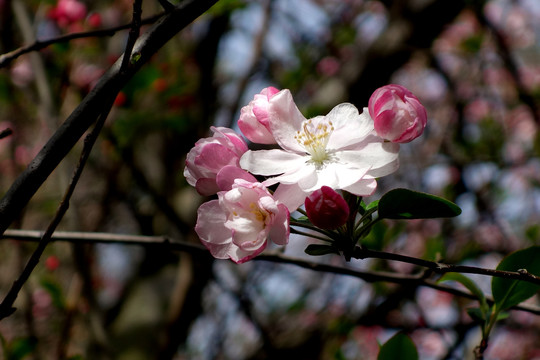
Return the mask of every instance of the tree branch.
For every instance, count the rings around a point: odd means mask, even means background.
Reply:
[[[69,42],[69,41],[82,38],[97,37],[114,36],[118,31],[130,29],[133,24],[129,23],[114,27],[109,28],[83,32],[76,32],[53,38],[46,40],[38,40],[28,45],[19,48],[4,54],[0,55],[0,68],[5,67],[22,55],[32,52],[41,50],[53,44]],[[150,24],[154,23],[159,19],[164,16],[164,13],[160,13],[141,20],[141,25]]]
[[[478,300],[475,296],[469,293],[450,286],[440,284],[434,281],[426,279],[427,274],[412,275],[377,271],[360,271],[348,268],[329,265],[287,256],[277,253],[263,253],[253,259],[259,261],[268,261],[276,263],[290,264],[316,271],[352,276],[371,283],[380,281],[415,286],[423,286],[473,300]],[[164,236],[145,236],[104,233],[64,232],[55,232],[51,240],[75,243],[116,243],[130,245],[162,247],[164,251],[168,250],[189,252],[193,255],[208,258],[212,257],[203,245],[174,239]],[[29,230],[7,230],[0,239],[11,239],[25,241],[37,241],[41,238],[42,232]],[[497,271],[482,268],[464,267],[478,270],[473,273],[491,276],[521,276],[520,280],[530,281],[530,277],[520,273]],[[540,315],[540,308],[521,304],[511,309],[518,310]],[[373,252],[382,256],[386,259],[390,259],[390,255],[394,255],[399,258],[404,256],[380,252]],[[436,263],[440,266],[453,266],[445,264]],[[420,263],[426,260],[417,259]],[[494,301],[488,298],[489,303]]]
[[[129,68],[121,72],[122,57],[104,74],[94,88],[53,135],[25,170],[14,182],[8,191],[0,201],[0,233],[4,232],[19,214],[42,184],[85,132],[96,120],[103,109],[103,105],[114,99],[122,88],[151,57],[177,33],[209,9],[209,8],[219,0],[186,0],[174,8],[171,12],[159,19],[157,23],[137,40],[132,51],[139,53],[135,62],[133,58]]]
[[[448,264],[411,257],[403,255],[379,251],[370,250],[365,248],[356,247],[353,253],[353,257],[357,259],[376,258],[397,261],[412,264],[426,268],[436,273],[441,274],[452,272],[475,274],[512,279],[530,282],[536,284],[540,284],[540,277],[530,273],[523,268],[516,272],[488,269],[469,266]]]
[[[59,205],[55,215],[51,221],[42,237],[40,239],[37,247],[32,254],[19,277],[14,283],[0,305],[0,320],[9,316],[16,310],[13,305],[19,293],[24,285],[39,262],[40,258],[50,241],[53,234],[69,208],[69,203],[84,168],[92,150],[112,106],[112,102],[110,102],[107,107],[100,116],[100,118],[91,133],[86,137],[84,145],[79,161],[63,198]]]

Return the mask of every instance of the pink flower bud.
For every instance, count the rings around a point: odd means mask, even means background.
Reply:
[[[239,158],[248,150],[247,145],[242,137],[232,130],[224,127],[211,127],[214,133],[213,137],[200,139],[190,151],[187,155],[185,163],[184,175],[188,183],[196,188],[201,195],[206,196],[215,194],[221,190],[228,190],[219,187],[216,178],[220,172],[226,168],[228,176],[224,176],[223,184],[232,184],[234,179],[230,179],[232,173],[228,167],[231,166],[239,168]],[[238,177],[250,180],[252,180],[246,175]]]
[[[238,121],[238,126],[246,138],[255,143],[266,144],[274,144],[277,142],[271,132],[269,124],[268,107],[270,98],[280,91],[273,87],[267,87],[258,94],[255,95],[253,100],[247,105],[242,108],[239,120]]]
[[[416,96],[403,86],[394,84],[390,84],[377,89],[371,96],[369,100],[369,113],[374,121],[374,127],[378,135],[383,139],[398,143],[406,143],[411,141],[422,134],[427,122],[427,115],[425,109]]]
[[[349,208],[347,203],[341,195],[328,186],[324,186],[314,192],[305,199],[305,208],[309,219],[313,225],[323,229],[335,229],[342,225],[347,221],[349,214]]]

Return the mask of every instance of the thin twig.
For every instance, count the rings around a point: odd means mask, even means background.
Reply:
[[[141,21],[142,11],[142,0],[135,0],[133,3],[132,21],[122,61],[121,68],[120,72],[126,71],[129,65],[132,60],[132,53],[134,45],[140,34]]]
[[[3,130],[0,133],[0,139],[2,139],[7,137],[13,134],[13,130],[11,128],[7,128]]]
[[[92,149],[94,145],[112,106],[112,101],[103,112],[91,133],[85,139],[83,149],[78,163],[68,187],[61,201],[54,217],[51,221],[46,230],[39,241],[37,248],[35,249],[19,277],[13,284],[9,291],[0,305],[0,320],[10,316],[16,310],[13,305],[19,293],[24,285],[39,262],[40,258],[46,247],[50,242],[53,234],[57,227],[60,223],[69,208],[69,203]]]
[[[268,261],[278,263],[290,264],[316,271],[352,276],[368,282],[377,282],[381,281],[402,284],[410,284],[427,287],[465,298],[476,300],[475,296],[467,292],[426,279],[426,274],[413,275],[375,271],[361,271],[348,268],[329,265],[292,257],[277,253],[263,253],[253,259],[259,261]],[[211,257],[204,246],[163,236],[146,236],[103,233],[69,232],[63,232],[59,231],[54,234],[50,241],[62,241],[74,243],[116,243],[128,245],[149,246],[161,247],[165,250],[178,251],[185,251],[197,256]],[[21,230],[7,230],[1,238],[25,241],[39,241],[42,235],[41,231]],[[524,311],[540,315],[540,308],[526,305],[519,305],[511,309]],[[489,269],[476,268],[468,268],[478,270],[474,273],[492,276]],[[498,275],[505,274],[513,276],[520,273],[497,271]],[[531,279],[523,277],[519,280],[528,281]],[[489,297],[487,302],[493,302]],[[447,264],[436,263],[442,266]],[[386,253],[376,252],[382,255]]]
[[[475,274],[525,281],[536,284],[540,284],[540,277],[530,273],[525,270],[521,270],[516,272],[510,271],[505,271],[468,266],[460,265],[455,265],[421,259],[398,254],[371,250],[364,248],[356,247],[352,257],[357,259],[376,258],[397,261],[411,264],[427,268],[436,273],[441,274],[452,272]]]
[[[130,29],[133,23],[129,23],[114,27],[84,32],[76,32],[53,38],[46,40],[38,40],[28,45],[19,48],[4,54],[0,55],[0,68],[5,67],[20,56],[30,52],[39,51],[54,44],[63,43],[82,38],[99,37],[112,36],[122,30]],[[160,13],[141,20],[141,25],[150,24],[154,23],[159,19],[165,15],[165,13]]]

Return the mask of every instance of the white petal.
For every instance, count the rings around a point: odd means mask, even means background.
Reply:
[[[243,250],[248,251],[255,251],[265,244],[268,231],[269,230],[264,228],[264,223],[253,218],[241,217],[243,218],[238,218],[233,221],[227,222],[227,226],[232,229],[232,233],[233,243],[238,246]]]
[[[273,135],[277,142],[283,149],[299,153],[305,153],[304,148],[295,140],[296,131],[300,129],[302,122],[306,120],[297,107],[289,90],[285,89],[274,95],[269,101],[268,111],[269,117],[269,124]]]
[[[332,122],[335,127],[340,127],[347,123],[351,119],[355,118],[359,116],[359,112],[357,108],[353,104],[347,103],[343,103],[336,106],[326,115],[326,119]]]
[[[317,180],[308,180],[311,178],[316,178],[316,173],[314,165],[308,163],[304,163],[303,166],[294,171],[289,172],[281,175],[274,178],[274,180],[278,182],[287,184],[303,182],[302,181],[314,182]]]
[[[397,164],[399,145],[392,143],[384,142],[370,142],[364,146],[361,150],[349,150],[336,152],[335,155],[339,160],[340,162],[350,164],[350,167],[361,169],[364,168],[369,168],[371,172],[380,169],[382,174],[387,175],[397,169]]]
[[[347,187],[346,187],[342,189],[358,196],[368,196],[373,194],[373,193],[376,189],[377,185],[376,180],[372,179],[363,179],[358,182]]]
[[[300,206],[304,203],[305,199],[309,194],[305,192],[296,184],[280,184],[274,193],[274,199],[285,205],[288,208],[289,212],[293,212]]]
[[[280,174],[296,170],[305,163],[304,156],[278,149],[269,150],[247,151],[240,160],[240,166],[244,169],[254,174],[263,175],[273,175]]]
[[[341,149],[363,141],[365,137],[369,135],[374,129],[373,121],[366,110],[361,114],[358,114],[358,110],[351,104],[341,104],[342,109],[339,105],[336,107],[326,116],[334,123],[333,117],[341,116],[341,119],[345,119],[345,121],[341,121],[339,125],[334,125],[335,129],[330,136],[327,146],[328,149]],[[343,105],[349,105],[353,107],[354,111],[351,108],[342,106]],[[345,117],[349,115],[349,119]]]

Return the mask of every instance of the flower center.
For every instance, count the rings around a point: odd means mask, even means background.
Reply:
[[[303,146],[307,153],[311,154],[312,161],[319,165],[328,159],[328,152],[325,150],[330,136],[334,129],[332,122],[324,119],[310,119],[303,121],[301,130],[296,132],[295,138],[298,143]]]
[[[252,203],[249,204],[250,210],[251,213],[254,214],[257,221],[264,223],[266,222],[267,214],[266,212],[259,208],[256,204],[252,202]]]

